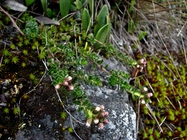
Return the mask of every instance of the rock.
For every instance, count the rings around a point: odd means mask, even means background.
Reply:
[[[52,140],[56,140],[55,136],[55,132],[54,134],[52,127],[53,129],[54,121],[53,123],[50,119],[50,116],[48,115],[43,119],[39,120],[39,122],[38,126],[34,125],[29,127],[26,127],[26,129],[20,130],[18,131],[16,136],[16,140],[33,140],[31,139],[38,140],[46,140],[44,139]]]

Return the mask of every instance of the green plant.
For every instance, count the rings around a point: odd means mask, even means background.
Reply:
[[[38,23],[37,23],[35,18],[31,17],[27,20],[26,19],[26,23],[25,27],[24,32],[29,38],[30,39],[34,38],[38,36]]]

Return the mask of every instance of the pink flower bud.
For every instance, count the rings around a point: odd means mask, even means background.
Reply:
[[[74,91],[74,86],[73,85],[69,85],[68,88],[68,90],[72,91],[73,89]]]
[[[71,75],[70,77],[69,75],[66,79],[65,77],[66,81],[71,81],[72,79]]]
[[[143,64],[145,61],[143,58],[139,60],[140,64]]]
[[[105,112],[101,112],[98,116],[100,118],[106,117],[105,116]]]
[[[104,112],[104,116],[108,116],[110,114],[108,112]]]
[[[103,123],[108,124],[110,122],[105,118],[103,122]]]
[[[95,123],[93,124],[98,124],[99,123],[99,119],[98,118],[94,118],[93,122]]]
[[[148,93],[145,95],[149,98],[153,96],[153,93]]]
[[[69,84],[65,79],[62,84],[64,86],[68,86]]]
[[[103,129],[104,128],[104,124],[103,123],[99,123],[98,127],[100,128],[98,129]]]
[[[99,106],[101,110],[104,110],[104,105],[101,105]]]
[[[60,84],[56,84],[58,85],[55,85],[55,89],[58,89],[56,90],[60,89],[61,85],[60,87]]]

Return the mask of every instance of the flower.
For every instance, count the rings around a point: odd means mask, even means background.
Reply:
[[[86,122],[86,126],[89,127],[90,127],[91,123],[91,119],[88,118]]]
[[[99,123],[98,127],[99,125],[99,129],[103,129],[104,128],[104,124],[103,123]]]
[[[68,82],[64,80],[62,84],[64,86],[68,86],[70,84]]]
[[[93,124],[98,124],[99,123],[99,119],[98,118],[94,118],[93,122],[95,123]]]
[[[105,118],[103,122],[103,123],[108,124],[110,122]]]
[[[95,106],[95,111],[98,112],[102,109],[98,106],[96,108]]]
[[[101,110],[104,110],[104,105],[101,105],[99,106]]]
[[[74,86],[73,85],[69,85],[68,88],[68,90],[72,91],[73,89],[74,91]]]
[[[60,84],[56,84],[58,85],[55,85],[55,89],[60,89],[61,85],[60,87]]]
[[[73,77],[69,76],[64,80],[69,81],[73,80],[72,79],[72,78]]]

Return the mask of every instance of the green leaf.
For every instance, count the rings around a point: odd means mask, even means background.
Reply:
[[[101,28],[96,35],[95,39],[102,43],[106,42],[105,41],[107,36],[108,36],[110,29],[110,24],[107,24]]]
[[[138,36],[138,40],[141,41],[146,35],[147,34],[146,31],[141,31],[141,32]]]
[[[88,11],[85,7],[82,14],[82,29],[86,31],[87,31],[90,23],[90,16]]]
[[[64,17],[69,13],[70,7],[70,0],[60,0],[60,8],[61,16]]]
[[[83,6],[83,5],[81,1],[80,0],[76,0],[76,7],[79,11]]]
[[[99,30],[107,23],[107,19],[106,19],[109,14],[108,9],[108,8],[105,4],[100,11],[96,19],[97,23],[97,24],[94,29],[94,35],[96,35]]]
[[[26,6],[30,6],[35,0],[25,0]]]
[[[88,2],[89,10],[90,8],[91,17],[93,17],[94,17],[94,0],[89,0]],[[93,23],[93,18],[92,19],[91,23]]]
[[[47,14],[47,1],[49,0],[41,0],[42,7],[45,14]]]

